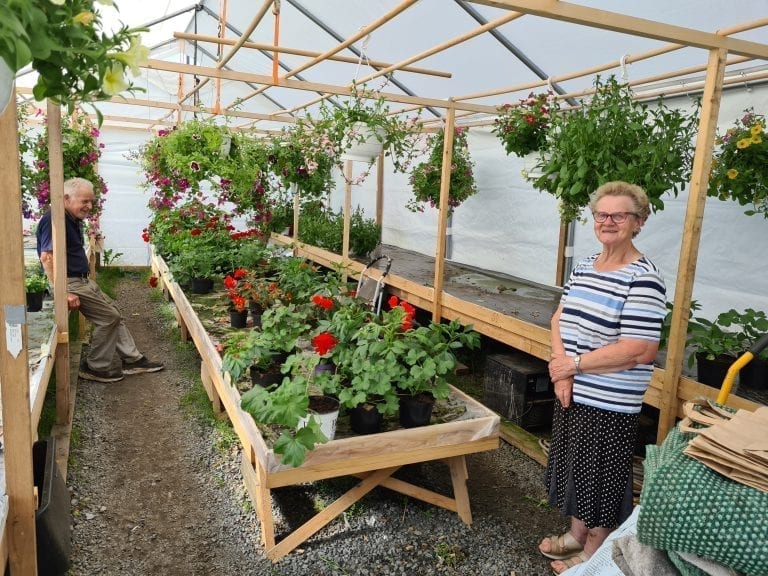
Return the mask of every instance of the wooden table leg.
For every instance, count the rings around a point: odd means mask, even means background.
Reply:
[[[286,555],[325,526],[400,468],[396,466],[375,471],[367,477],[286,537],[273,547],[267,547],[266,556],[275,562]]]
[[[465,524],[471,525],[472,521],[472,517],[469,498],[466,481],[468,477],[465,456],[460,456],[452,457],[447,459],[450,470],[453,487],[454,496],[458,515]]]
[[[242,455],[241,470],[246,488],[255,505],[255,509],[261,526],[261,541],[265,551],[275,547],[274,518],[273,520],[271,492],[266,483],[266,472],[257,458],[252,453],[253,464],[244,448]]]

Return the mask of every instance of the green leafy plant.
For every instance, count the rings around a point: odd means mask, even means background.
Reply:
[[[321,136],[333,150],[333,157],[340,170],[344,174],[344,154],[351,149],[353,145],[363,143],[369,138],[373,137],[381,144],[384,154],[389,157],[395,170],[401,172],[406,172],[419,152],[418,147],[419,136],[416,121],[418,113],[407,119],[402,119],[400,115],[391,113],[390,108],[384,98],[375,92],[364,87],[353,86],[348,97],[341,100],[341,104],[333,108],[324,101],[321,105],[320,118],[313,122],[315,133]],[[353,182],[360,184],[369,173],[365,170],[363,174]],[[369,162],[369,169],[377,159],[373,157]]]
[[[417,165],[410,174],[410,182],[414,196],[405,206],[415,212],[423,212],[426,204],[434,208],[439,206],[444,138],[444,131],[442,130],[431,139],[431,151],[428,160]],[[457,127],[454,133],[449,195],[448,205],[450,212],[469,197],[477,193],[473,170],[474,166],[469,153],[465,128]]]
[[[337,378],[328,372],[316,372],[312,370],[318,361],[317,356],[310,354],[296,354],[289,357],[285,365],[285,370],[291,374],[285,377],[280,385],[269,390],[261,387],[254,387],[241,397],[241,407],[251,415],[257,423],[280,426],[280,434],[273,446],[274,453],[281,455],[284,465],[299,466],[306,460],[306,453],[318,444],[327,442],[328,438],[321,431],[319,422],[310,414],[310,396],[312,392],[319,393],[334,389]]]
[[[71,113],[77,103],[107,99],[125,90],[132,91],[137,90],[125,76],[128,68],[134,76],[139,76],[139,65],[148,59],[149,49],[141,45],[139,35],[144,29],[130,29],[124,25],[112,34],[102,31],[101,15],[93,0],[8,0],[0,4],[0,55],[13,73],[30,64],[39,75],[32,92],[36,100],[50,99],[57,103],[67,105]],[[101,4],[112,5],[112,0],[96,0]]]
[[[343,246],[343,239],[344,219],[342,211],[334,212],[324,209],[319,202],[304,204],[299,220],[299,240],[306,243],[323,248],[336,253],[341,253]],[[350,216],[349,248],[351,253],[358,256],[365,256],[372,252],[380,242],[381,234],[381,227],[372,219],[366,218],[362,209],[359,205]]]
[[[719,357],[736,358],[746,351],[763,335],[768,332],[768,320],[764,312],[748,308],[741,312],[733,309],[720,313],[714,321],[698,317],[689,323],[687,343],[697,353],[704,354],[708,360],[713,360]],[[768,354],[765,350],[759,356],[763,359],[768,359]],[[689,360],[689,365],[693,365],[693,354]]]
[[[121,252],[116,252],[112,249],[104,249],[102,254],[103,266],[110,266],[116,264],[119,260],[124,254]]]
[[[41,266],[37,265],[25,269],[25,284],[26,292],[33,293],[38,293],[45,292],[48,288],[48,279]]]
[[[299,193],[306,197],[317,198],[330,191],[333,185],[332,173],[333,163],[332,156],[333,152],[327,139],[320,139],[307,119],[300,119],[289,129],[283,129],[280,134],[271,137],[268,158],[269,168],[286,190],[295,186]],[[286,199],[282,206],[287,205],[290,200]]]
[[[653,210],[662,210],[664,205],[661,197],[670,189],[674,195],[684,188],[690,177],[694,138],[697,131],[698,109],[691,113],[669,108],[660,100],[655,108],[635,100],[628,85],[619,84],[613,76],[603,83],[598,76],[595,82],[595,94],[579,108],[567,112],[563,111],[554,116],[540,167],[542,175],[534,180],[534,187],[554,195],[560,202],[561,215],[566,222],[578,219],[583,208],[588,205],[590,194],[605,182],[619,180],[639,185],[646,191]]]
[[[749,215],[762,214],[764,218],[768,218],[768,135],[766,131],[765,115],[755,113],[753,108],[747,108],[734,125],[715,141],[718,146],[713,158],[709,184],[708,195],[723,200],[734,200],[743,206],[752,206],[744,213]]]
[[[528,97],[520,100],[519,104],[515,105],[506,104],[499,108],[499,115],[495,118],[493,131],[502,143],[508,155],[513,153],[520,157],[541,150],[546,144],[546,137],[551,124],[552,118],[559,106],[551,91],[545,93],[535,94],[531,92]]]
[[[475,349],[479,344],[479,335],[469,328],[464,328],[456,321],[446,324],[431,323],[425,326],[414,326],[415,308],[393,296],[389,301],[390,310],[381,313],[379,317],[363,317],[363,322],[352,331],[333,333],[334,329],[346,324],[332,319],[327,327],[338,340],[330,355],[341,378],[338,399],[350,409],[362,404],[375,404],[383,415],[393,414],[398,410],[398,394],[415,395],[428,392],[436,398],[447,398],[450,394],[447,377],[456,367],[455,351],[463,346]],[[359,315],[353,315],[343,319],[349,322],[359,322]]]
[[[99,130],[92,125],[88,117],[82,114],[63,115],[61,123],[62,160],[65,180],[74,177],[80,177],[92,182],[94,190],[94,202],[87,220],[89,236],[95,239],[101,238],[99,222],[108,188],[105,182],[98,173],[97,167],[104,145],[98,142]],[[48,140],[49,140],[48,125],[46,121],[44,130],[35,137],[29,137],[27,129],[22,129],[20,140],[20,151],[25,152],[26,158],[22,157],[20,163],[26,167],[22,170],[22,198],[24,217],[38,219],[50,206],[50,182]],[[26,125],[32,118],[26,117],[21,121]],[[27,113],[31,115],[31,110],[26,108]]]

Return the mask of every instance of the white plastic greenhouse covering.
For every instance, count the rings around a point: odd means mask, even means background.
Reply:
[[[377,77],[368,86],[389,93],[444,99],[529,83],[616,61],[666,45],[663,41],[526,15],[496,28],[498,35],[483,34],[419,61],[413,65],[451,73],[451,78],[397,71],[389,82]],[[479,192],[454,211],[449,260],[520,277],[539,283],[554,285],[560,220],[554,198],[535,190],[521,177],[522,160],[507,154],[486,125],[469,129],[469,143]],[[732,307],[768,310],[768,221],[759,216],[746,216],[736,203],[707,199],[693,296],[702,306],[704,315]],[[310,82],[344,86],[375,71],[364,58],[395,63],[461,35],[483,24],[510,15],[508,10],[460,0],[421,0],[341,53],[360,63],[321,62],[295,76]],[[149,257],[140,232],[149,222],[148,193],[140,189],[141,170],[124,156],[152,135],[136,123],[107,121],[101,135],[106,146],[99,168],[110,189],[102,221],[106,248],[123,254],[121,264],[146,266]],[[402,4],[393,0],[282,0],[279,45],[324,52]],[[173,31],[216,36],[223,2],[204,0],[195,11],[188,2],[121,2],[121,19],[132,26],[152,22],[179,10],[177,17],[153,25],[144,43],[155,47],[151,58],[216,68],[217,44],[173,41]],[[709,32],[768,17],[766,0],[646,0],[590,0],[574,4]],[[383,242],[434,256],[436,250],[437,210],[414,215],[404,207],[410,195],[407,175],[392,172],[387,161],[384,178]],[[660,266],[673,299],[688,191],[676,198],[667,196],[664,211],[651,216],[637,240],[637,246]],[[707,63],[708,50],[687,47],[656,57],[643,59],[603,72],[629,81]],[[720,129],[724,131],[747,106],[768,113],[768,85],[757,81],[732,84],[725,89],[719,116]],[[270,114],[311,102],[318,93],[273,86],[261,94],[246,99],[237,110]],[[150,68],[136,80],[148,89],[135,100],[177,103],[178,73]],[[105,116],[172,122],[176,116],[167,109],[112,102],[98,105]],[[249,0],[230,0],[226,3],[227,39],[236,40],[263,4]],[[266,75],[272,74],[272,52],[241,48],[224,69]],[[376,179],[375,171],[362,186],[354,186],[351,203],[362,206],[370,218],[374,215]],[[575,226],[574,259],[599,251],[589,223]],[[222,108],[253,93],[259,86],[224,79],[220,96]],[[269,11],[248,38],[253,42],[272,45],[274,38],[273,16]],[[518,101],[531,90],[526,90],[471,99],[472,103],[492,105]],[[555,83],[557,88],[568,94],[589,89],[595,76],[589,75]],[[199,92],[199,104],[213,108],[216,98],[215,81],[209,81]],[[302,65],[308,58],[281,53],[281,75]],[[765,43],[765,27],[734,34],[735,38]],[[668,104],[688,108],[701,84],[690,93],[666,98]],[[767,68],[764,59],[745,62],[739,69],[751,73]],[[340,183],[333,194],[333,204],[340,207],[345,192]],[[282,123],[259,121],[257,128],[279,129]],[[19,78],[18,86],[32,86],[32,74]],[[657,84],[659,88],[680,88],[680,80]],[[238,117],[230,119],[233,126],[253,123]],[[547,2],[527,0],[532,7]],[[193,87],[188,77],[184,93]]]

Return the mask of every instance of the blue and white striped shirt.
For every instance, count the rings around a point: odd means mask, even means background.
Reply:
[[[657,267],[644,256],[617,271],[599,272],[594,267],[597,254],[578,262],[565,289],[561,301],[563,307],[559,324],[562,341],[567,355],[583,354],[616,342],[621,338],[627,338],[659,341],[663,319],[666,314],[665,300],[666,288]],[[574,402],[608,410],[625,413],[638,413],[653,372],[653,364],[639,364],[631,369],[604,374],[579,374],[574,377],[573,398]]]

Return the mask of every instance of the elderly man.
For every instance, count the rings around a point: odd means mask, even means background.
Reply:
[[[69,310],[79,310],[94,326],[89,353],[79,373],[80,378],[101,382],[116,382],[122,380],[126,374],[161,371],[165,365],[150,360],[139,351],[120,311],[113,300],[103,293],[95,281],[89,279],[89,263],[85,252],[82,222],[90,213],[94,200],[93,183],[81,178],[73,178],[64,182],[65,233],[67,281],[67,301]],[[37,228],[37,251],[43,267],[52,285],[54,277],[51,214],[49,210],[42,217]],[[122,368],[112,368],[115,352],[122,361]]]

